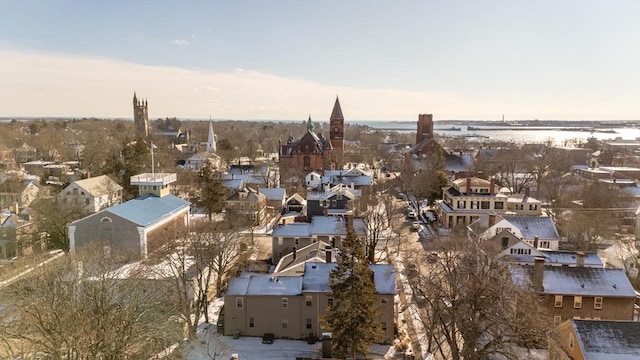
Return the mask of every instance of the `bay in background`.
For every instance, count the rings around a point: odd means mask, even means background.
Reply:
[[[462,137],[481,142],[500,141],[519,143],[542,143],[548,141],[555,145],[562,146],[571,146],[577,142],[584,142],[591,137],[601,140],[615,140],[640,141],[640,121],[523,121],[507,123],[503,122],[475,121],[462,121],[447,120],[443,121],[434,121],[434,133],[437,135],[453,137]],[[368,126],[375,130],[386,130],[407,133],[415,133],[417,128],[417,121],[352,121],[348,123]]]

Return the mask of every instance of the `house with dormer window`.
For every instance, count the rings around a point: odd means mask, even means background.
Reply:
[[[545,258],[537,257],[533,266],[527,265],[515,265],[510,267],[513,282],[525,290],[531,291],[542,297],[542,308],[540,312],[541,316],[547,316],[550,324],[558,325],[565,320],[574,319],[619,320],[629,321],[633,320],[636,294],[629,280],[623,270],[580,266],[571,267],[565,266],[545,266]]]

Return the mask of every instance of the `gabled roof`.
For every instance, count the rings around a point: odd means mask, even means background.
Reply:
[[[640,358],[640,322],[585,320],[572,319],[571,321],[576,338],[586,360],[614,359],[619,360],[631,360]]]
[[[305,267],[302,286],[302,292],[320,292],[324,293],[331,292],[329,285],[329,273],[336,268],[337,263],[305,263]],[[374,283],[378,294],[396,295],[397,291],[395,275],[395,270],[393,266],[388,264],[371,264],[370,267],[374,274]]]
[[[294,200],[298,203],[302,205],[306,205],[306,200],[304,197],[297,193],[295,193],[288,198],[286,199],[286,203],[289,203]]]
[[[168,218],[181,211],[189,208],[190,204],[189,202],[171,194],[162,197],[158,197],[152,194],[147,194],[138,198],[130,200],[124,203],[104,209],[96,214],[102,214],[111,213],[136,224],[140,226],[149,226],[164,219]],[[82,219],[73,222],[81,221]]]
[[[74,184],[79,187],[83,189],[88,193],[95,197],[105,195],[111,193],[115,191],[122,190],[122,187],[116,182],[104,174],[100,176],[75,181],[67,187],[73,187]]]
[[[323,241],[318,241],[296,250],[295,259],[293,252],[287,254],[280,259],[273,272],[275,274],[279,274],[282,276],[301,276],[304,272],[304,264],[307,262],[326,262],[326,248],[331,246]]]
[[[561,295],[598,296],[609,297],[635,298],[636,294],[627,277],[623,270],[619,269],[614,269],[583,267],[544,266],[543,281],[543,294]],[[514,283],[525,288],[531,288],[534,266],[524,265],[519,265],[510,267]]]

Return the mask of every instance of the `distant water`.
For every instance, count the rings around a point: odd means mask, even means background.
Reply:
[[[440,124],[434,121],[434,134],[443,136],[462,137],[483,142],[493,140],[520,143],[540,143],[550,141],[556,145],[570,145],[573,140],[584,141],[591,137],[601,140],[617,139],[628,140],[640,140],[640,128],[632,127],[605,127],[601,126],[596,129],[587,128],[578,124],[574,126],[563,124],[565,126],[507,126],[485,125],[462,125],[448,122]],[[417,121],[354,121],[353,123],[369,126],[373,129],[389,130],[407,133],[415,133],[417,129]],[[461,130],[451,129],[456,128]]]

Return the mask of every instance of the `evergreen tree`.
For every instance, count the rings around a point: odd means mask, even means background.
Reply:
[[[373,279],[373,272],[370,268],[364,253],[363,245],[355,235],[350,232],[343,243],[343,249],[338,258],[338,265],[330,274],[329,283],[334,301],[327,314],[327,321],[332,329],[334,350],[337,356],[355,358],[357,354],[366,355],[371,345],[379,338],[380,330],[377,320],[379,316],[375,286]]]
[[[199,173],[199,178],[201,182],[201,192],[200,197],[196,200],[196,204],[201,207],[204,208],[210,221],[212,217],[212,214],[221,211],[224,205],[225,199],[225,190],[220,180],[216,175],[215,170],[210,163],[206,163]]]

